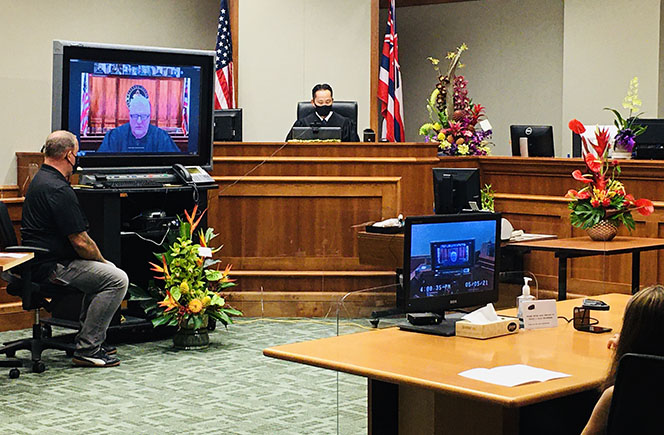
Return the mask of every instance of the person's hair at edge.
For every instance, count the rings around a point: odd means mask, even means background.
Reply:
[[[326,83],[322,84],[318,84],[313,87],[312,92],[312,99],[314,99],[315,101],[316,96],[316,92],[323,90],[331,91],[330,92],[331,96],[333,96],[333,91],[330,85]]]
[[[614,385],[619,361],[621,357],[627,353],[637,353],[664,356],[664,285],[654,285],[643,289],[637,293],[628,301],[623,318],[623,323],[613,361],[603,388]]]
[[[62,130],[53,131],[47,138],[43,150],[43,152],[46,157],[58,159],[63,157],[69,149],[75,148],[77,139],[75,135],[68,131]]]

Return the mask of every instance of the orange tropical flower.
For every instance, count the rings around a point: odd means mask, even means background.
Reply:
[[[192,299],[189,303],[188,307],[191,312],[195,314],[200,312],[203,308],[203,304],[202,301],[196,298],[197,299]]]
[[[165,308],[164,312],[168,312],[172,309],[177,308],[180,306],[179,305],[172,296],[170,292],[166,291],[167,296],[166,297],[163,301],[158,302],[158,305]]]

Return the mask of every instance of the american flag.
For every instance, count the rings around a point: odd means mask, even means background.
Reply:
[[[183,134],[188,135],[188,121],[189,99],[189,85],[190,79],[185,77],[184,82],[183,98],[182,111],[182,126]]]
[[[229,13],[227,5],[227,0],[221,0],[217,34],[216,51],[215,97],[215,109],[235,108],[233,73],[232,50],[232,44],[230,28]]]
[[[395,142],[404,141],[405,136],[404,131],[404,125],[402,89],[402,85],[398,55],[398,40],[396,28],[395,5],[395,0],[391,0],[390,5],[380,64],[379,80],[378,87],[378,98],[381,102],[381,113],[383,120],[381,138],[388,141]]]
[[[89,111],[90,107],[89,84],[88,79],[89,81],[89,73],[82,73],[81,100],[80,128],[80,135],[87,135]]]

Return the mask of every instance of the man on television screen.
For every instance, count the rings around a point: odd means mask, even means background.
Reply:
[[[333,92],[330,84],[316,84],[312,90],[312,98],[311,103],[314,107],[315,111],[302,119],[298,119],[292,127],[310,127],[314,126],[323,127],[341,127],[341,142],[360,142],[355,128],[350,119],[332,111],[333,97]],[[288,135],[287,139],[292,139],[292,128]]]
[[[142,85],[134,85],[127,93],[126,101],[129,111],[129,122],[107,132],[97,152],[128,153],[157,153],[180,152],[171,137],[163,130],[151,124],[151,105],[147,91]]]
[[[55,131],[49,135],[43,148],[44,162],[30,184],[25,196],[22,213],[21,236],[24,245],[49,249],[47,253],[38,255],[31,263],[32,277],[36,282],[49,282],[57,286],[69,286],[81,292],[83,297],[80,309],[81,328],[74,341],[76,346],[73,363],[80,366],[95,367],[110,367],[120,365],[120,360],[114,356],[116,349],[104,342],[109,324],[127,292],[129,280],[127,274],[103,257],[96,243],[88,234],[88,221],[82,210],[76,195],[69,182],[77,163],[78,142],[75,135],[67,131]]]

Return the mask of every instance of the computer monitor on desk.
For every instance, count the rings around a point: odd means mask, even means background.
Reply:
[[[521,125],[511,125],[510,129],[512,156],[522,156],[520,148],[520,139],[525,137],[527,141],[528,157],[555,157],[553,135],[553,126]]]
[[[404,269],[403,284],[405,296],[405,309],[406,313],[425,312],[432,312],[443,316],[447,310],[487,304],[498,300],[498,282],[501,214],[493,213],[469,213],[457,215],[439,215],[406,218],[404,232]],[[434,325],[431,332],[421,328],[411,328],[407,325],[403,328],[442,335],[453,335],[455,322],[451,320],[445,321],[440,325]]]
[[[465,209],[472,209],[471,202],[480,205],[480,183],[479,170],[471,168],[433,168],[434,214],[449,214],[458,213]]]
[[[308,127],[293,127],[292,132],[292,140],[341,140],[341,127],[321,126],[310,126]]]
[[[229,109],[215,110],[214,115],[214,132],[213,137],[215,141],[231,141],[242,142],[242,111],[241,107],[236,109]]]
[[[644,132],[635,138],[634,158],[639,159],[660,160],[664,160],[664,119],[636,119],[633,125],[639,125],[647,127]]]

